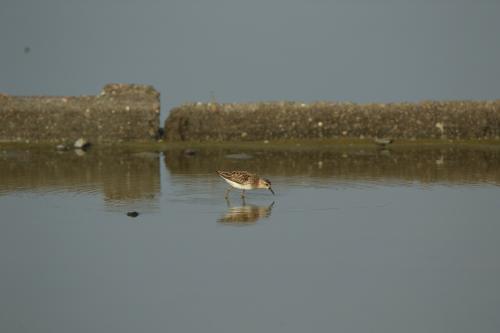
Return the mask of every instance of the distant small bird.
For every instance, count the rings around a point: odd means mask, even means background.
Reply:
[[[374,140],[375,143],[379,145],[384,146],[391,144],[393,141],[392,139],[388,138],[377,138],[377,136]]]
[[[197,153],[197,151],[193,149],[188,149],[184,150],[184,155],[187,156],[195,156]]]
[[[255,174],[244,171],[217,171],[220,177],[233,187],[242,190],[241,197],[244,198],[245,196],[245,190],[260,189],[269,189],[274,196],[275,193],[271,187],[271,183],[269,179],[262,178]],[[231,188],[228,188],[225,194],[225,198],[227,198]]]

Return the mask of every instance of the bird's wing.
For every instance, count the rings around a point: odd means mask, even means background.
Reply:
[[[217,171],[217,172],[219,175],[220,176],[223,178],[230,179],[231,177],[232,172],[224,171]]]
[[[239,184],[243,184],[247,182],[254,175],[244,171],[217,171],[218,174],[222,177],[226,179],[228,179]]]
[[[245,171],[240,171],[242,172],[235,172],[235,175],[234,175],[236,182],[241,183],[239,184],[247,183],[253,175]]]

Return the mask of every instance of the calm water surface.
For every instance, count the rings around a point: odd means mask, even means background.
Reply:
[[[499,150],[431,149],[389,150],[366,149],[302,151],[268,151],[202,150],[190,157],[179,151],[131,153],[94,150],[85,153],[0,150],[0,332],[383,332],[500,332],[500,154]],[[213,172],[218,169],[249,169],[271,178],[276,196],[267,191],[250,192],[244,202],[235,191],[228,202],[224,199],[225,183]],[[131,209],[141,213],[136,219],[125,216]]]

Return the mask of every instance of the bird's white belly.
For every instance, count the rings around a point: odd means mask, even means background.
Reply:
[[[223,178],[225,181],[233,187],[239,189],[246,190],[250,190],[254,188],[250,185],[252,184],[245,184],[243,185],[232,181],[225,178]]]

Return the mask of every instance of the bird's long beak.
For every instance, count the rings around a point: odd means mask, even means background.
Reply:
[[[270,190],[273,195],[275,195],[275,193],[271,187],[267,188]]]

